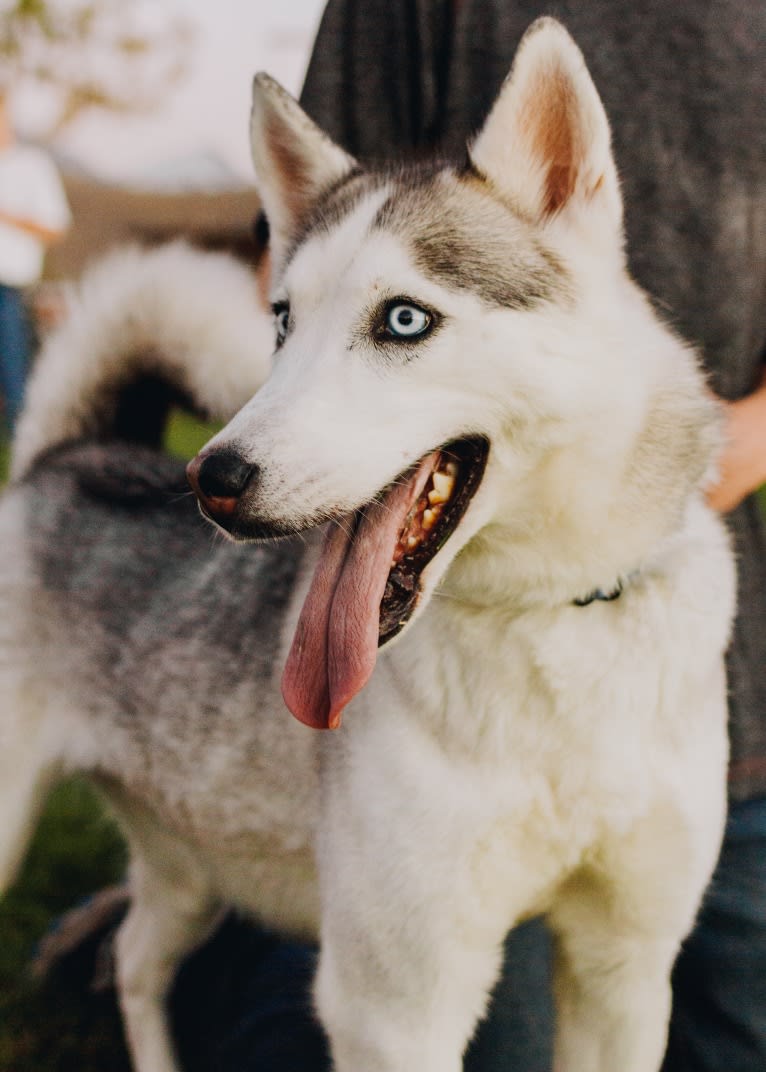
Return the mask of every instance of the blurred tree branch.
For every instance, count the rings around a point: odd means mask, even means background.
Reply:
[[[193,37],[192,26],[157,0],[24,0],[4,0],[0,5],[0,93],[30,82],[55,90],[56,112],[44,137],[51,138],[86,110],[97,108],[126,113],[151,111],[163,93],[185,73]]]

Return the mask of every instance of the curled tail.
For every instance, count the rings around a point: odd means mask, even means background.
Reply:
[[[197,413],[223,421],[231,417],[263,383],[270,370],[273,336],[271,318],[259,304],[253,272],[226,254],[200,252],[181,242],[149,250],[126,246],[106,256],[87,271],[68,297],[66,321],[44,341],[28,384],[26,398],[14,440],[11,473],[13,479],[22,478],[38,458],[60,444],[81,439],[122,439],[158,445],[170,403],[183,398]]]

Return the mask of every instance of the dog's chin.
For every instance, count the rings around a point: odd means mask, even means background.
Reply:
[[[267,543],[291,538],[317,527],[334,518],[336,514],[317,515],[290,522],[256,519],[246,511],[237,511],[229,518],[218,518],[207,512],[202,503],[198,501],[199,510],[203,517],[228,539],[236,543]]]

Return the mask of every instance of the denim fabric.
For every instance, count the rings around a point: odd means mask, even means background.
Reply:
[[[28,324],[22,295],[19,290],[0,283],[0,393],[3,401],[7,429],[12,432],[22,404],[30,345]]]
[[[675,1004],[667,1056],[662,1072],[763,1072],[766,1068],[766,797],[732,806],[723,849],[696,927],[685,944],[674,973]]]
[[[310,946],[281,940],[231,916],[210,943],[186,962],[177,980],[171,1002],[172,1021],[184,1072],[301,1072],[331,1072],[327,1041],[311,1010],[311,984],[316,964],[316,950]],[[480,1026],[465,1058],[465,1072],[549,1072],[551,1063],[553,1012],[548,980],[550,975],[550,942],[540,920],[532,920],[513,931],[504,944],[506,969],[498,984],[488,1017]]]
[[[552,951],[550,937],[542,921],[536,918],[514,929],[506,940],[503,973],[495,988],[486,1019],[480,1024],[467,1052],[464,1064],[465,1072],[550,1072],[552,1064],[554,1009],[550,985]]]
[[[311,983],[316,967],[316,949],[310,945],[286,940],[264,931],[230,914],[211,940],[185,962],[177,978],[170,1002],[171,1020],[182,1068],[190,1072],[331,1072],[327,1041],[311,1010]]]

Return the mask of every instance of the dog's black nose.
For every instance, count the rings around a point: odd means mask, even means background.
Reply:
[[[255,467],[233,452],[227,451],[208,455],[204,457],[196,473],[196,481],[200,492],[206,498],[236,499],[241,495],[253,475]]]
[[[222,451],[194,458],[187,466],[187,477],[205,513],[225,528],[229,528],[240,497],[257,472],[257,466],[248,463],[238,454],[233,451]]]

